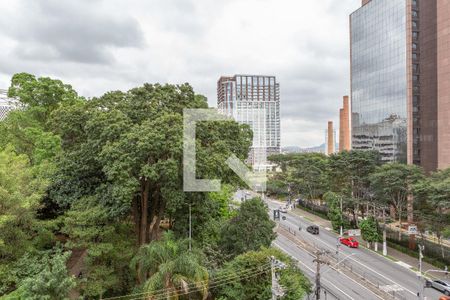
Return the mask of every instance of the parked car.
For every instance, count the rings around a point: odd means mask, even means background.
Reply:
[[[359,242],[355,239],[352,237],[343,237],[339,238],[340,243],[345,245],[351,248],[358,248],[359,246]]]
[[[307,227],[307,231],[312,234],[317,235],[319,234],[319,227],[315,225],[312,225]]]
[[[440,280],[435,280],[431,282],[431,287],[443,293],[447,296],[450,296],[450,284],[448,281]]]

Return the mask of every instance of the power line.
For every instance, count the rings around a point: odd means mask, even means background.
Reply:
[[[235,280],[241,276],[247,275],[247,273],[251,273],[262,269],[262,272],[266,272],[271,264],[266,262],[265,264],[252,268],[244,270],[237,272],[229,272],[221,275],[213,279],[213,285],[217,282],[222,282],[231,279]],[[172,290],[176,290],[176,288],[163,288],[165,289],[154,290],[156,291],[138,293],[112,297],[108,298],[103,298],[103,300],[116,300],[123,299],[128,297],[139,296],[139,295],[144,296],[147,294],[154,294],[148,296],[151,296],[162,293]],[[203,283],[207,283],[212,280],[204,280],[205,281],[199,281],[195,284]],[[127,300],[132,300],[131,298]],[[192,285],[193,283],[188,284]]]
[[[236,278],[232,278],[225,280],[221,282],[214,283],[209,286],[209,288],[214,288],[228,284],[238,279],[240,280],[244,279],[248,279],[259,275],[267,272],[269,270],[263,270],[258,272],[249,274],[245,276],[236,276]],[[164,299],[166,297],[175,295],[176,292],[177,294],[177,290],[173,290],[175,291],[169,291],[168,293],[164,292],[163,292],[157,294],[141,295],[136,298],[130,298],[126,300],[140,300],[144,298],[145,297],[156,297],[154,300]],[[178,293],[178,295],[187,295],[193,293],[198,292],[202,289],[200,288],[195,288],[183,293]],[[162,297],[164,298],[159,298]]]

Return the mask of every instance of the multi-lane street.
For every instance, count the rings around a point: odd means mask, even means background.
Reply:
[[[289,212],[282,214],[286,219],[280,219],[279,224],[280,230],[274,245],[299,261],[299,267],[312,279],[316,269],[316,265],[313,261],[315,257],[314,252],[310,249],[316,249],[328,252],[331,266],[323,265],[321,270],[322,278],[322,286],[329,291],[328,299],[419,299],[417,294],[421,284],[416,273],[400,264],[362,247],[354,249],[341,245],[337,255],[337,235],[329,230],[320,227],[320,235],[312,235],[306,231],[307,226],[313,225],[311,221]],[[427,288],[424,293],[426,299],[439,299],[441,294],[435,290]],[[272,214],[273,209],[279,209],[280,203],[269,200],[267,202]],[[340,271],[336,270],[337,257],[341,262]]]

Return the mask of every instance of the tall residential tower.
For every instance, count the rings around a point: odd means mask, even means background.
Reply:
[[[374,149],[380,151],[384,162],[394,161],[420,165],[428,171],[450,167],[450,0],[362,0],[362,6],[350,15],[351,47],[351,65],[352,149]]]
[[[218,108],[220,112],[233,118],[240,123],[249,125],[253,131],[253,143],[249,154],[248,163],[252,165],[255,170],[271,168],[267,161],[267,156],[280,153],[280,104],[279,83],[276,82],[275,76],[247,75],[236,75],[232,77],[223,76],[219,79],[217,84]]]

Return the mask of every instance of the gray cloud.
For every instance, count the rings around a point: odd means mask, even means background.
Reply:
[[[216,82],[221,75],[246,74],[275,74],[281,86],[282,145],[314,146],[323,143],[325,126],[328,120],[338,121],[339,108],[342,102],[342,96],[349,93],[349,46],[348,15],[360,5],[360,0],[239,0],[221,1],[199,0],[69,0],[65,1],[51,0],[12,0],[10,5],[5,7],[0,20],[0,38],[2,42],[2,53],[0,57],[0,88],[7,86],[13,73],[25,71],[41,76],[49,76],[59,78],[72,85],[85,96],[98,96],[109,90],[125,90],[146,82],[191,83],[196,91],[207,96],[212,107],[216,105]]]
[[[20,42],[15,49],[14,53],[18,58],[28,60],[37,60],[105,64],[111,63],[114,59],[111,49],[125,47],[141,47],[144,42],[142,33],[138,22],[130,17],[107,15],[102,14],[101,1],[79,1],[38,0],[40,1],[26,1],[18,3],[20,10],[16,14],[2,15],[2,27],[6,29],[4,33]]]

